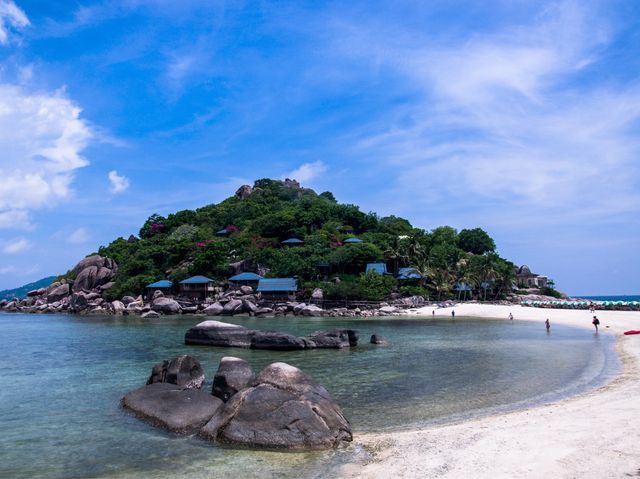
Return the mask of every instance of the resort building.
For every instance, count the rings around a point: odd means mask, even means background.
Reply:
[[[186,279],[180,282],[180,294],[183,296],[194,299],[200,299],[202,300],[214,293],[213,283],[215,282],[211,279],[204,276],[197,275]]]
[[[168,280],[161,280],[153,283],[149,284],[145,287],[145,294],[148,299],[152,298],[155,291],[160,291],[166,296],[172,295],[173,291],[173,283]]]
[[[543,288],[547,287],[548,283],[548,277],[532,273],[530,269],[527,265],[522,265],[524,266],[514,268],[515,275],[516,279],[516,286],[519,288]]]
[[[343,242],[343,244],[356,244],[365,242],[363,240],[356,237],[350,237]]]
[[[253,288],[257,288],[259,281],[264,278],[256,273],[250,272],[243,272],[229,278],[229,281],[233,287],[239,288],[241,286],[249,286]]]
[[[293,278],[264,278],[259,280],[257,292],[261,293],[263,299],[280,300],[285,300],[294,299],[298,288],[297,279]]]
[[[296,238],[289,238],[289,239],[282,241],[281,244],[285,246],[300,246],[304,245],[304,241],[300,239]]]
[[[378,274],[382,275],[387,274],[387,268],[385,263],[370,263],[366,265],[366,269],[365,272],[367,273],[371,271]]]

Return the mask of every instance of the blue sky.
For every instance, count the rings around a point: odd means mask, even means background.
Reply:
[[[483,227],[495,238],[501,255],[555,279],[559,288],[573,294],[631,294],[640,292],[636,270],[640,262],[640,164],[638,160],[640,105],[640,3],[633,1],[495,1],[237,2],[149,0],[48,2],[0,0],[0,289],[66,270],[84,255],[115,238],[135,233],[148,215],[197,207],[226,198],[239,186],[263,177],[294,177],[319,191],[332,190],[340,201],[358,204],[366,211],[405,216],[419,227]]]

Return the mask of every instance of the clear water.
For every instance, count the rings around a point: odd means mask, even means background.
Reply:
[[[191,317],[164,318],[151,321],[133,318],[84,318],[68,316],[0,314],[0,478],[129,478],[324,477],[329,469],[349,460],[358,452],[353,446],[337,451],[308,453],[283,453],[222,449],[193,437],[175,436],[150,427],[121,411],[118,401],[126,392],[144,384],[154,363],[181,354],[191,354],[203,362],[209,385],[221,356],[234,355],[247,359],[257,370],[273,361],[286,361],[301,368],[327,387],[352,423],[355,432],[388,430],[446,421],[553,400],[591,388],[606,381],[617,367],[610,335],[595,336],[592,331],[555,326],[548,335],[542,324],[514,321],[404,319],[232,318],[233,322],[255,328],[285,331],[301,335],[320,329],[344,327],[360,330],[361,345],[355,349],[275,352],[183,345],[184,332],[202,319]],[[385,335],[391,342],[391,347],[377,347],[367,343],[371,333]]]

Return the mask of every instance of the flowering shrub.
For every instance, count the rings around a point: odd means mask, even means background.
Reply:
[[[159,232],[165,229],[165,225],[161,223],[152,223],[150,226],[151,231],[155,233],[155,232]]]

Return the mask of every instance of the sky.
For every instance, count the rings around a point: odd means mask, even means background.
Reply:
[[[634,1],[447,0],[334,2],[145,0],[83,1],[0,0],[0,290],[66,271],[82,257],[119,236],[135,234],[148,216],[216,203],[258,178],[294,178],[319,191],[331,190],[340,202],[359,204],[363,210],[406,217],[415,225],[429,230],[440,225],[485,229],[496,241],[500,255],[554,279],[558,288],[572,294],[640,294],[637,269],[640,264],[640,2]]]

